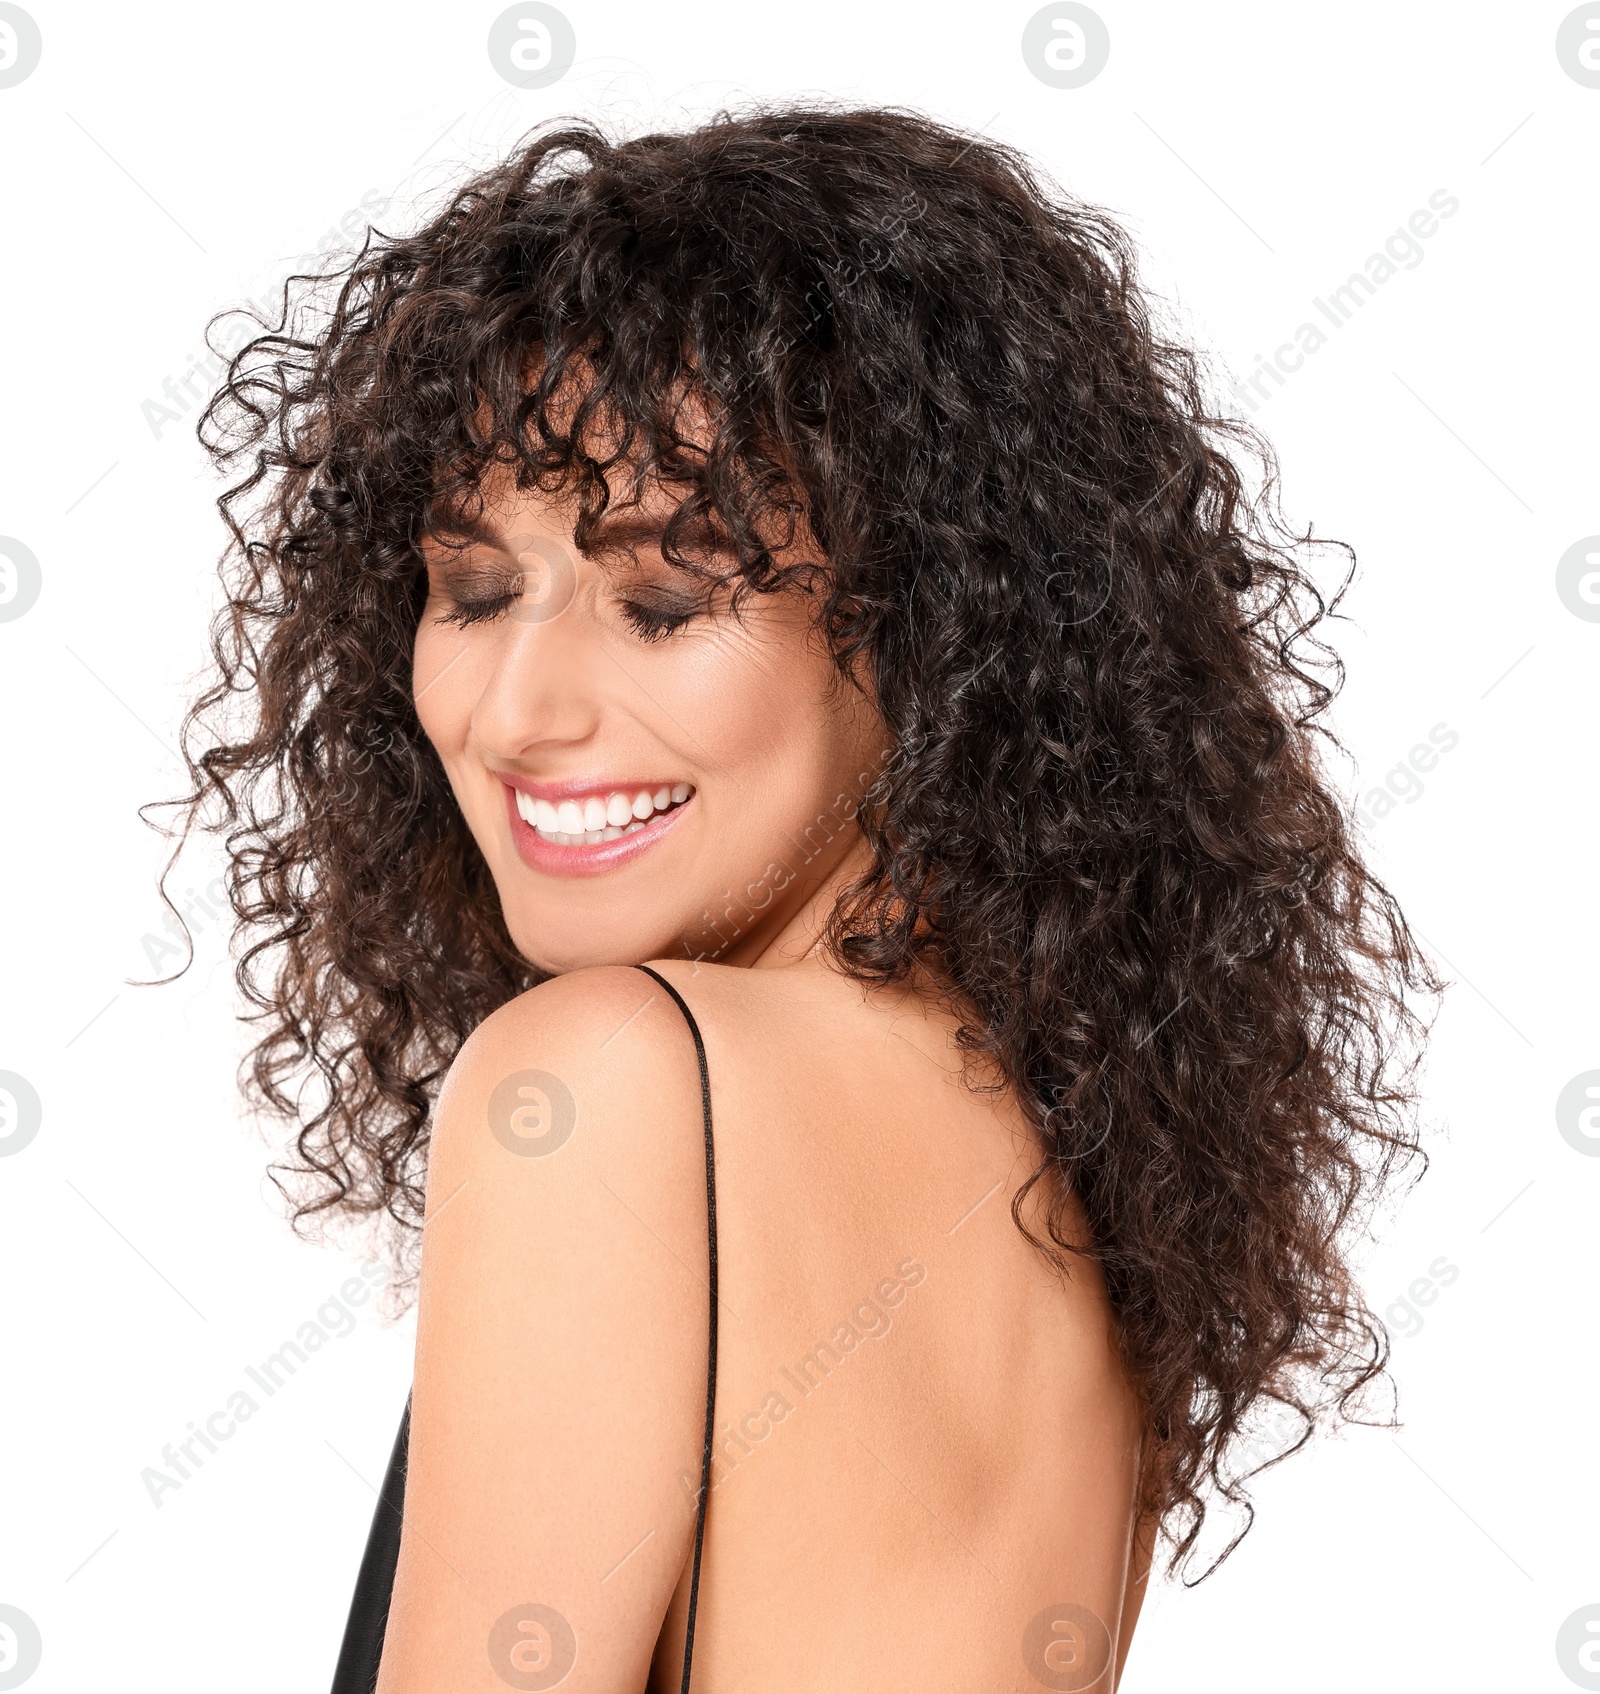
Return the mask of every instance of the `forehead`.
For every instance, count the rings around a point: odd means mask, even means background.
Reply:
[[[716,436],[721,408],[688,366],[664,376],[653,388],[640,382],[626,401],[614,385],[600,379],[590,359],[580,351],[563,355],[554,385],[541,409],[555,438],[574,438],[588,457],[608,466],[608,478],[636,479],[646,458],[645,442],[702,462],[709,454]],[[548,365],[541,347],[525,359],[522,368],[522,393],[530,397],[547,375]],[[487,400],[478,413],[478,432],[487,438],[495,425]],[[529,440],[538,441],[537,421],[528,421]]]
[[[711,401],[684,376],[668,386],[650,420],[625,419],[605,395],[593,395],[594,370],[581,354],[568,357],[543,411],[557,439],[571,438],[586,460],[603,467],[607,530],[613,527],[612,513],[631,512],[630,529],[642,528],[647,521],[657,534],[691,488],[694,468],[705,463],[715,438],[716,420]],[[575,483],[557,491],[517,486],[518,461],[504,445],[476,479],[475,491],[464,488],[445,496],[431,513],[429,526],[450,534],[503,529],[506,523],[536,518],[571,531],[580,514],[581,502]],[[475,432],[481,440],[493,440],[497,429],[493,403],[484,396],[475,414]],[[544,372],[543,355],[534,355],[524,365],[523,392],[531,394]],[[530,446],[540,444],[538,423],[528,422]],[[480,524],[470,522],[474,509],[482,507]],[[669,465],[657,463],[662,452],[669,454]]]

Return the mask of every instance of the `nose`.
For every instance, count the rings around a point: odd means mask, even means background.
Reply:
[[[552,614],[550,600],[532,600],[526,595],[504,615],[504,631],[472,713],[471,733],[486,755],[497,760],[515,760],[540,750],[578,747],[596,737],[604,715],[605,660],[597,650],[576,593]]]

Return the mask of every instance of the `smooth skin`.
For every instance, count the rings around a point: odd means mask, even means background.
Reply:
[[[868,696],[841,683],[800,594],[756,597],[737,619],[716,599],[672,631],[647,639],[630,607],[683,609],[686,585],[646,536],[621,553],[579,556],[564,509],[491,476],[481,538],[461,553],[427,541],[431,589],[414,654],[418,712],[493,874],[515,944],[553,977],[488,1017],[457,1056],[437,1108],[430,1159],[404,1533],[377,1694],[559,1687],[567,1694],[664,1694],[679,1687],[703,1428],[708,1293],[705,1175],[698,1066],[681,1012],[632,962],[652,962],[691,1005],[706,1040],[716,1134],[720,1312],[716,1437],[693,1665],[697,1694],[826,1694],[1115,1687],[1143,1593],[1150,1535],[1133,1520],[1142,1429],[1100,1277],[1086,1260],[1061,1278],[1015,1228],[1009,1205],[1040,1151],[1013,1097],[968,1086],[953,1038],[957,1016],[931,982],[868,992],[833,966],[817,943],[827,912],[867,860],[853,805],[889,750]],[[543,874],[517,853],[504,783],[646,778],[693,788],[675,826],[638,858],[596,877]],[[531,1069],[560,1079],[577,1110],[570,1135],[550,1152],[516,1151],[490,1129],[504,1079]],[[528,536],[573,561],[556,617],[526,610]],[[521,589],[500,615],[445,622],[498,583]]]

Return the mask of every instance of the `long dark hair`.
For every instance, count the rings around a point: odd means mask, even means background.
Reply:
[[[522,485],[577,495],[581,541],[626,460],[679,489],[668,557],[698,569],[688,535],[711,513],[737,545],[741,595],[798,586],[760,538],[803,512],[823,552],[807,582],[843,674],[863,665],[900,750],[860,815],[874,866],[834,915],[831,944],[847,972],[881,982],[930,964],[971,1008],[960,1041],[998,1066],[1043,1134],[1054,1169],[1085,1207],[1093,1239],[1071,1240],[1055,1195],[1044,1252],[1099,1261],[1153,1438],[1146,1500],[1184,1557],[1216,1492],[1249,1509],[1229,1460],[1263,1404],[1293,1408],[1296,1435],[1319,1419],[1360,1415],[1388,1342],[1353,1282],[1345,1243],[1389,1179],[1417,1156],[1413,1077],[1423,1026],[1411,1002],[1439,987],[1389,894],[1363,863],[1346,809],[1324,773],[1322,715],[1343,674],[1312,629],[1331,612],[1278,513],[1271,450],[1242,425],[1211,414],[1197,357],[1153,327],[1127,237],[1107,215],[1043,184],[1016,152],[909,112],[790,107],[616,143],[585,122],[551,126],[461,188],[415,235],[378,235],[330,277],[285,286],[282,318],[240,348],[199,426],[202,442],[238,478],[218,502],[232,533],[213,645],[218,674],[185,721],[185,823],[227,832],[243,989],[265,1026],[247,1067],[253,1098],[298,1126],[284,1182],[305,1222],[333,1212],[419,1224],[431,1103],[453,1055],[484,1016],[539,979],[510,941],[489,875],[414,713],[409,661],[425,585],[418,539],[439,515],[469,505],[491,459],[513,462]],[[698,396],[715,426],[704,452],[681,435],[682,396]],[[1263,469],[1253,494],[1236,455]]]

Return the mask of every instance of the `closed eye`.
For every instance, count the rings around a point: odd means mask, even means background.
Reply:
[[[471,600],[458,600],[452,610],[438,616],[435,621],[442,624],[453,624],[464,628],[476,623],[492,621],[502,615],[513,604],[516,597],[511,595],[500,595],[494,597]]]
[[[451,609],[435,618],[435,622],[463,627],[497,619],[515,603],[521,591],[521,574],[479,567],[458,568],[444,572],[441,587],[451,603]]]

